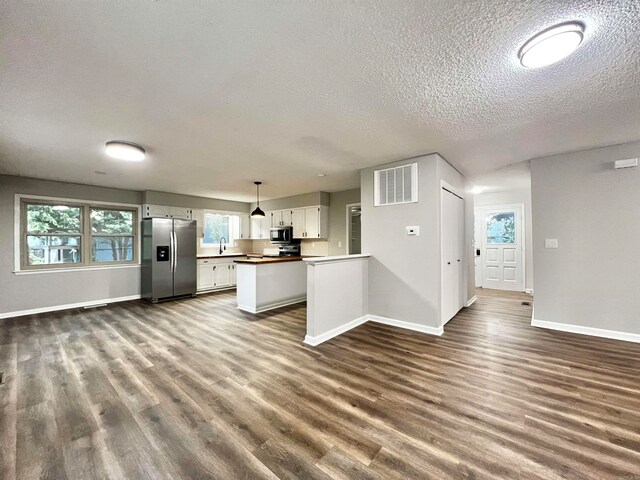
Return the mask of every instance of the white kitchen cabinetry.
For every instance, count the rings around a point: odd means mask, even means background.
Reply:
[[[271,212],[271,226],[272,228],[284,226],[292,226],[292,215],[293,211],[290,209],[286,209],[284,210],[280,210]]]
[[[232,260],[244,257],[234,257],[230,259],[225,258],[198,259],[198,270],[197,291],[201,292],[219,289],[231,288],[235,287],[237,282],[236,269],[236,265]]]
[[[247,214],[242,214],[238,217],[240,217],[240,239],[252,239],[251,232],[251,217]]]
[[[159,205],[145,204],[143,206],[143,218],[171,218],[192,220],[193,216],[193,212],[192,209],[180,207],[163,206]]]
[[[263,239],[267,240],[270,238],[269,234],[269,230],[271,226],[271,212],[265,212],[265,217],[251,217],[251,239]]]
[[[326,238],[328,235],[328,207],[322,206],[309,207],[293,209],[292,213],[293,233],[294,238],[304,239],[307,238]]]

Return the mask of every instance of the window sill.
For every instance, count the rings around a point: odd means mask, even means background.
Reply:
[[[73,267],[65,268],[44,269],[22,270],[15,270],[11,273],[18,276],[25,275],[59,273],[65,273],[87,271],[95,271],[117,269],[127,269],[140,268],[141,264],[120,264],[116,265],[96,266]]]

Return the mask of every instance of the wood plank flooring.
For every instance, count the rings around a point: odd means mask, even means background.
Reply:
[[[139,301],[117,304],[94,310],[76,310],[0,321],[0,479],[240,479],[427,479],[431,478],[572,479],[640,478],[640,345],[531,328],[531,307],[520,304],[528,295],[479,290],[478,301],[448,323],[441,338],[368,323],[315,348],[303,345],[306,310],[304,304],[254,316],[236,310],[234,293],[217,293],[182,301],[151,305]]]

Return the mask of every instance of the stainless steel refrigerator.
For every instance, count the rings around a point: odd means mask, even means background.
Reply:
[[[149,218],[142,221],[142,260],[141,285],[142,298],[155,302],[176,297],[195,296],[197,286],[196,245],[196,221],[164,218]]]

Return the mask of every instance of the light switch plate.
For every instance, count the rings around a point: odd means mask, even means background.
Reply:
[[[406,226],[406,232],[408,236],[419,236],[420,234],[419,229],[420,231],[420,227],[418,226]]]
[[[341,248],[342,247],[342,243],[340,240],[338,243],[338,247]]]
[[[545,239],[545,248],[558,248],[558,239]]]

